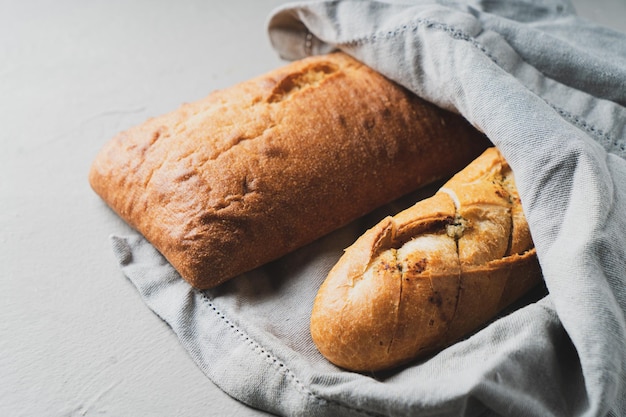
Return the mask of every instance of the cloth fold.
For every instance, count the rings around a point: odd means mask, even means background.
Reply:
[[[275,10],[268,20],[269,36],[277,52],[288,60],[341,49],[435,104],[461,114],[490,138],[511,164],[538,253],[549,295],[529,299],[523,306],[499,318],[475,334],[428,359],[388,373],[357,374],[334,367],[318,355],[308,333],[309,314],[317,288],[342,251],[383,214],[396,212],[406,201],[396,202],[283,258],[211,290],[199,292],[189,287],[157,252],[140,236],[113,237],[113,246],[124,272],[137,288],[148,306],[171,326],[200,368],[222,389],[247,404],[281,415],[556,416],[626,416],[626,108],[626,35],[603,28],[578,18],[569,2],[555,0],[479,1],[343,1],[294,2]]]

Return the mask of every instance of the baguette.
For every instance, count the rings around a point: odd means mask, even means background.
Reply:
[[[108,142],[95,158],[89,176],[91,186],[116,213],[151,242],[192,286],[202,289],[213,287],[235,276],[274,260],[427,183],[453,174],[488,146],[488,141],[461,117],[435,107],[345,54],[335,53],[290,63],[269,73],[220,91],[121,133]]]
[[[489,148],[473,162],[449,180],[437,193],[392,217],[387,217],[362,235],[344,254],[328,275],[315,299],[311,317],[311,335],[319,351],[334,364],[354,371],[375,371],[393,368],[441,349],[476,330],[540,282],[541,272],[510,167],[495,148]]]

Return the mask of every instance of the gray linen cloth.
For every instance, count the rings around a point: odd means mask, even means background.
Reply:
[[[214,290],[200,292],[189,287],[172,268],[141,236],[113,237],[113,246],[125,275],[134,283],[148,306],[168,323],[205,374],[231,396],[255,407],[282,415],[351,416],[405,415],[428,416],[626,416],[626,100],[626,36],[579,19],[568,2],[553,0],[496,1],[332,1],[297,3],[279,8],[269,18],[269,34],[275,48],[286,60],[341,49],[440,106],[460,113],[490,137],[512,166],[537,250],[548,290],[464,340],[430,358],[392,372],[365,374],[342,371],[323,359],[312,344],[307,328],[313,298],[326,273],[349,244],[384,213],[400,209],[393,204],[277,261],[239,277]]]

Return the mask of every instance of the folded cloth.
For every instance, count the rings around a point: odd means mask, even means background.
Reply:
[[[512,166],[549,292],[498,319],[475,334],[429,358],[392,372],[361,374],[343,371],[324,360],[312,344],[308,330],[310,309],[317,289],[342,252],[380,213],[375,213],[275,262],[241,276],[213,290],[197,291],[189,287],[157,252],[140,236],[113,237],[113,246],[125,274],[135,284],[148,306],[172,327],[187,350],[207,376],[230,395],[254,407],[282,415],[349,416],[409,415],[426,416],[626,416],[626,127],[626,36],[578,18],[570,4],[560,0],[376,1],[313,1],[282,6],[269,17],[269,34],[275,49],[287,60],[341,49],[439,106],[458,112],[487,134]]]

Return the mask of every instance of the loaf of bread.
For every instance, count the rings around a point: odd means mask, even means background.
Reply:
[[[128,223],[153,244],[192,286],[205,289],[278,258],[427,183],[451,175],[489,146],[488,141],[462,118],[433,106],[345,54],[335,53],[290,63],[269,73],[220,91],[121,133],[104,146],[93,163],[89,177],[93,189]]]
[[[437,193],[392,217],[388,217],[366,232],[348,249],[330,272],[315,300],[311,320],[311,335],[320,352],[333,363],[341,367],[358,371],[373,371],[392,368],[436,351],[464,337],[482,326],[541,281],[541,271],[510,168],[496,148],[490,148],[445,184]]]

